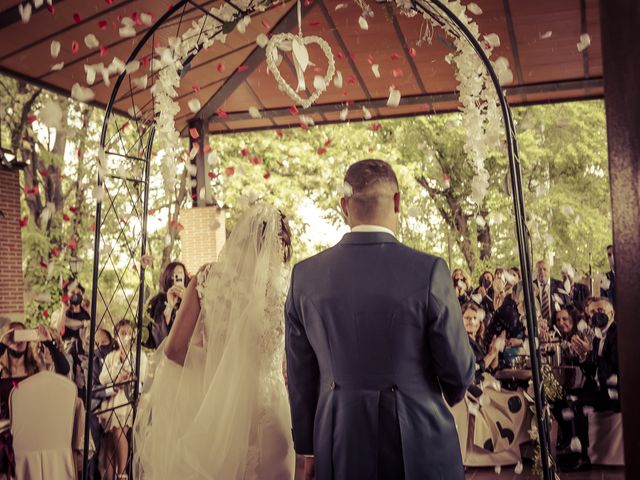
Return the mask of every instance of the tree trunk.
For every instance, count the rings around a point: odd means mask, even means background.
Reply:
[[[179,233],[179,220],[181,207],[184,203],[186,199],[188,191],[186,184],[188,176],[188,170],[185,168],[180,179],[178,191],[176,194],[175,202],[173,204],[173,211],[171,211],[171,204],[169,208],[168,233],[170,241],[165,244],[162,253],[162,261],[160,270],[162,271],[168,263],[172,261],[171,257],[174,245]]]
[[[488,216],[489,212],[486,210],[480,210],[480,216],[484,219],[485,223],[484,226],[478,226],[477,233],[477,240],[480,245],[480,260],[491,259],[492,250],[492,246],[491,233],[490,226],[488,220]]]

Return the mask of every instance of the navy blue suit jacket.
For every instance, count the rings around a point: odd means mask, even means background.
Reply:
[[[316,459],[316,478],[345,480],[399,478],[410,480],[462,480],[464,476],[457,434],[453,418],[445,402],[455,404],[463,398],[466,389],[474,380],[475,361],[463,325],[460,308],[451,283],[449,270],[442,259],[412,249],[400,243],[390,233],[348,233],[337,246],[295,265],[285,309],[287,367],[295,449],[298,454],[314,454]],[[381,474],[377,457],[389,441],[401,444],[392,446],[400,450],[402,472]],[[399,438],[395,440],[383,433],[383,426],[391,422],[399,428]],[[382,399],[392,396],[392,410],[383,407]]]

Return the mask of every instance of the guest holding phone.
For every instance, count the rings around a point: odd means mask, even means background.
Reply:
[[[90,315],[83,305],[85,288],[78,282],[73,279],[65,288],[63,299],[68,299],[68,307],[65,312],[63,321],[62,336],[65,343],[66,350],[70,349],[72,343],[81,343],[82,334],[81,330],[88,328],[90,323]]]
[[[176,314],[189,281],[189,277],[185,265],[179,262],[170,262],[164,269],[160,276],[160,287],[161,291],[148,302],[147,313],[151,320],[147,325],[148,333],[147,337],[144,342],[144,346],[151,349],[156,349],[167,336],[171,330]]]

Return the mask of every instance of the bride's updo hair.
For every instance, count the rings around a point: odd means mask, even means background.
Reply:
[[[291,233],[290,227],[286,216],[278,209],[280,226],[279,227],[278,236],[281,242],[283,249],[283,263],[288,263],[291,259],[292,256]],[[267,227],[267,222],[263,221],[257,241],[258,251],[262,248]]]

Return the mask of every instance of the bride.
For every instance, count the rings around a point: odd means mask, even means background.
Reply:
[[[147,371],[151,372],[140,400],[135,428],[136,477],[145,479],[284,480],[293,478],[295,458],[291,444],[291,424],[283,370],[283,304],[287,283],[285,267],[291,256],[290,230],[284,216],[272,206],[259,204],[253,206],[241,217],[224,247],[217,263],[205,266],[189,284],[170,334],[156,352]]]

